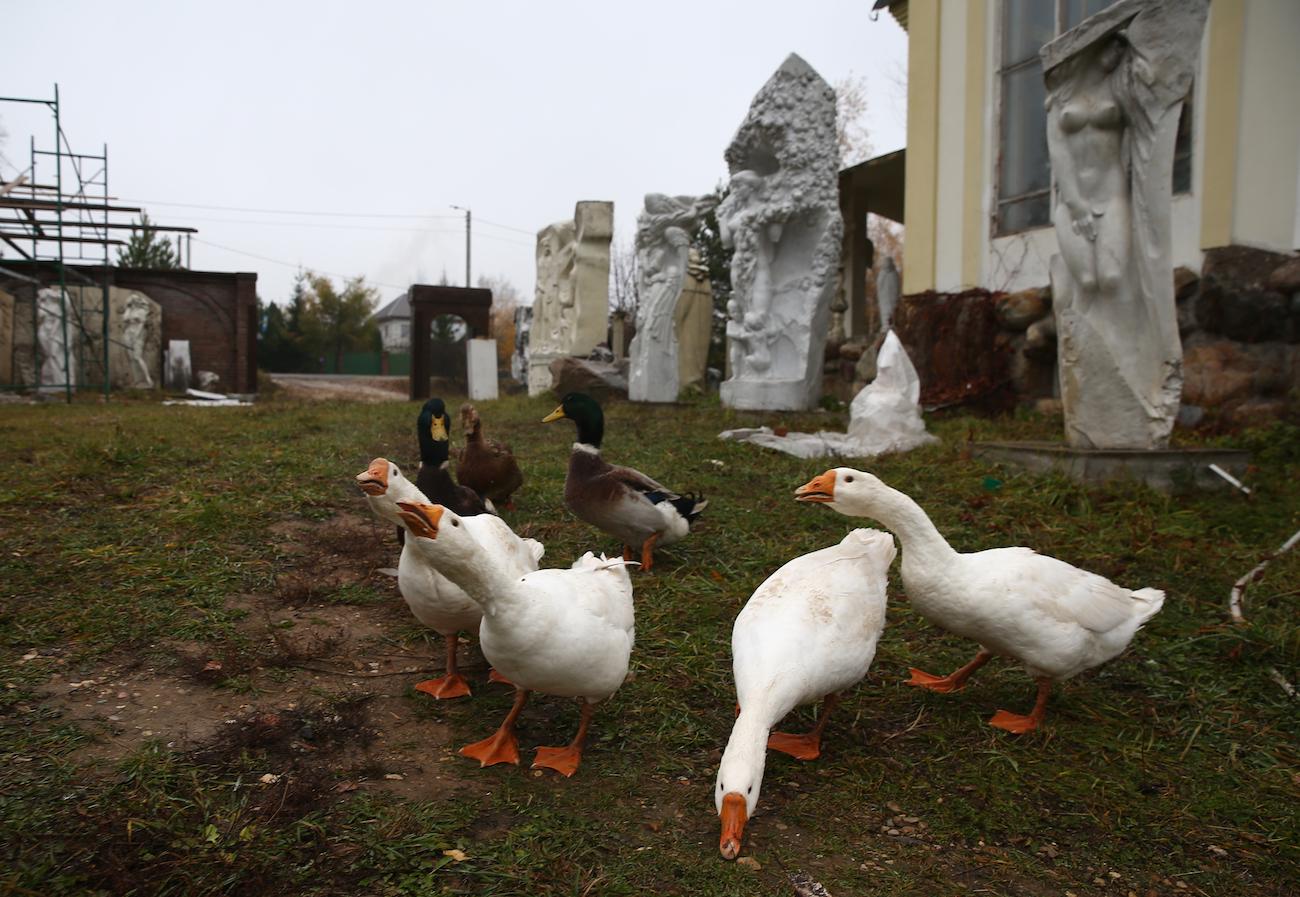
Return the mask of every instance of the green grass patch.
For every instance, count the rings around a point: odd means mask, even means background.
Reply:
[[[1121,658],[1056,690],[1043,733],[1016,740],[984,724],[997,707],[1025,711],[1033,684],[1010,664],[990,664],[963,693],[942,697],[903,687],[908,665],[943,672],[968,660],[975,648],[916,617],[894,582],[888,624],[872,674],[833,717],[822,760],[808,765],[773,756],[746,849],[761,870],[721,862],[710,787],[731,723],[730,624],[754,587],[789,558],[839,541],[850,521],[791,501],[792,490],[827,466],[716,439],[719,430],[765,422],[801,429],[843,428],[843,412],[756,416],[702,401],[675,408],[617,403],[607,408],[606,456],[712,500],[697,533],[658,556],[654,575],[634,575],[638,621],[632,679],[597,715],[590,752],[573,780],[437,756],[489,732],[509,706],[509,692],[478,685],[470,702],[406,701],[405,713],[452,735],[419,747],[461,779],[457,788],[430,797],[339,790],[338,756],[323,738],[292,754],[271,741],[220,742],[188,754],[155,742],[93,763],[80,758],[96,736],[61,719],[43,691],[53,670],[88,670],[117,657],[167,658],[172,641],[258,655],[242,634],[241,594],[275,594],[277,576],[311,574],[311,556],[284,547],[345,514],[367,514],[351,478],[380,454],[415,472],[414,404],[268,403],[244,409],[167,408],[146,404],[4,407],[0,427],[0,891],[20,894],[791,895],[783,869],[807,871],[833,894],[1286,894],[1299,877],[1297,706],[1271,678],[1300,675],[1300,637],[1295,614],[1300,552],[1280,559],[1250,589],[1245,627],[1225,623],[1230,585],[1300,526],[1300,429],[1286,425],[1213,441],[1252,449],[1257,463],[1251,500],[1226,492],[1172,497],[1127,484],[1088,489],[1061,477],[1025,474],[963,457],[966,438],[1055,438],[1060,421],[1024,414],[998,420],[940,415],[929,422],[942,443],[863,465],[916,498],[959,550],[1025,544],[1131,585],[1165,588],[1167,605]],[[508,522],[547,545],[544,565],[567,565],[582,551],[620,548],[564,510],[561,496],[572,425],[539,423],[555,400],[511,397],[481,406],[488,434],[512,443],[528,479]],[[572,703],[539,697],[520,723],[523,749],[567,741],[578,716]],[[378,614],[395,600],[370,578],[311,592],[315,606]],[[259,687],[285,672],[240,668],[215,687],[257,706]],[[399,634],[410,652],[440,657],[412,620]],[[304,709],[336,700],[329,681],[301,697]],[[280,785],[259,782],[273,762],[291,771]]]

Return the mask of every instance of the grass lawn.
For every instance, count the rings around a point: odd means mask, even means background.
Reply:
[[[1086,490],[1062,478],[1021,474],[962,457],[965,439],[1055,437],[1060,420],[936,417],[929,422],[943,443],[866,466],[920,501],[958,550],[1025,544],[1130,585],[1167,589],[1166,606],[1120,659],[1055,689],[1044,730],[1018,739],[985,725],[995,709],[1029,710],[1034,685],[1017,667],[995,661],[962,693],[942,696],[903,686],[909,665],[944,673],[969,659],[975,648],[914,615],[894,579],[888,624],[871,674],[834,715],[818,762],[770,757],[759,812],[746,831],[745,865],[720,860],[711,785],[732,721],[729,627],[750,592],[784,560],[838,541],[852,522],[824,508],[794,504],[791,491],[828,466],[715,439],[721,428],[776,421],[700,403],[673,409],[616,404],[607,410],[606,456],[712,500],[697,534],[660,554],[653,574],[634,574],[638,626],[632,678],[597,715],[584,763],[572,780],[506,765],[481,770],[454,750],[491,732],[509,707],[510,690],[488,684],[476,646],[461,648],[474,697],[440,704],[410,687],[441,664],[441,645],[412,620],[384,569],[397,563],[390,530],[373,522],[351,478],[378,454],[413,468],[415,405],[269,401],[252,408],[173,408],[131,403],[0,407],[0,894],[156,894],[795,895],[786,873],[805,872],[834,895],[1284,895],[1300,880],[1298,710],[1269,672],[1297,681],[1300,550],[1275,563],[1249,591],[1246,627],[1225,623],[1230,585],[1300,526],[1300,430],[1286,425],[1220,440],[1256,451],[1255,493],[1169,497],[1129,485]],[[512,442],[528,479],[508,522],[546,544],[545,565],[568,565],[581,550],[619,547],[565,511],[561,496],[572,425],[538,423],[555,400],[512,397],[482,406],[486,432]],[[568,742],[578,717],[574,703],[540,696],[521,718],[521,751]],[[784,415],[793,430],[843,426],[842,415]]]

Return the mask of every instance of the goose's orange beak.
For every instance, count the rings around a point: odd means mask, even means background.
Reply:
[[[747,819],[747,805],[744,797],[738,793],[732,792],[724,795],[720,814],[721,822],[720,853],[727,860],[735,860],[740,853],[744,829]]]
[[[795,491],[796,501],[818,503],[829,503],[834,501],[834,494],[836,479],[836,472],[832,469],[813,479]]]
[[[431,505],[414,502],[398,501],[399,516],[407,525],[413,535],[429,539],[437,539],[439,522],[445,508],[440,505]]]
[[[370,464],[366,471],[356,476],[356,481],[363,492],[372,496],[383,496],[387,490],[389,465],[385,458],[376,458]]]

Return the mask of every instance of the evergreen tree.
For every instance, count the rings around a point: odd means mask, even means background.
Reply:
[[[722,244],[716,211],[717,203],[721,203],[729,193],[729,185],[719,184],[714,191],[717,202],[703,215],[698,219],[691,235],[691,244],[700,254],[701,262],[705,265],[711,286],[713,306],[713,327],[708,364],[721,370],[725,367],[725,328],[727,317],[727,304],[732,295],[731,266],[733,250],[725,248]]]
[[[117,263],[119,267],[149,269],[176,269],[181,266],[174,247],[166,237],[160,235],[152,225],[146,213],[142,213],[138,225],[131,228],[131,234],[125,246],[119,247]]]

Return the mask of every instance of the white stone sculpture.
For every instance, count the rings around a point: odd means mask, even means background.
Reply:
[[[514,351],[511,357],[511,376],[520,383],[526,383],[528,374],[528,359],[530,348],[530,335],[533,318],[533,308],[529,306],[520,306],[515,309],[514,321],[515,327]]]
[[[134,384],[147,389],[152,389],[155,385],[146,356],[146,330],[151,312],[149,300],[141,293],[132,293],[126,300],[121,309],[120,317],[123,343],[129,360],[129,372]]]
[[[184,392],[190,388],[191,376],[191,361],[189,340],[170,340],[167,347],[165,377],[165,385],[168,390],[174,392]]]
[[[559,222],[539,230],[537,245],[537,280],[529,347],[528,378],[529,395],[538,395],[551,387],[550,362],[561,356],[584,357],[605,340],[608,316],[609,248],[613,233],[613,202],[583,201],[576,204],[574,220]]]
[[[901,288],[900,275],[891,256],[886,255],[883,259],[876,280],[876,297],[880,322],[880,332],[889,331],[892,325],[892,319],[900,296]]]
[[[938,440],[926,431],[920,404],[920,381],[910,358],[893,330],[885,335],[878,357],[878,372],[873,382],[859,391],[850,405],[850,421],[847,433],[824,431],[813,433],[790,432],[780,437],[769,427],[727,430],[718,435],[721,439],[748,442],[803,458],[830,457],[871,457],[886,453],[903,452]]]
[[[629,350],[629,398],[634,401],[671,402],[677,399],[680,388],[678,359],[677,308],[689,273],[690,253],[690,231],[698,217],[712,206],[714,197],[669,196],[653,192],[646,195],[644,209],[639,216],[635,240],[638,266],[638,299],[636,332]]]
[[[1150,449],[1166,447],[1177,414],[1182,386],[1182,352],[1176,317],[1171,258],[1171,207],[1173,155],[1180,112],[1197,68],[1208,0],[1121,0],[1045,46],[1041,52],[1047,87],[1047,138],[1056,189],[1053,217],[1060,253],[1051,262],[1053,305],[1059,337],[1060,380],[1068,443],[1075,448]]]
[[[838,206],[838,149],[835,127],[835,93],[799,56],[791,54],[755,97],[748,114],[725,154],[731,176],[730,193],[716,211],[723,245],[735,248],[732,263],[733,294],[727,326],[730,375],[721,388],[722,404],[735,408],[800,410],[815,406],[820,396],[823,357],[844,229]]]
[[[467,352],[467,390],[469,399],[473,401],[489,400],[498,398],[498,365],[496,341],[492,339],[471,339],[466,342]]]
[[[59,391],[71,382],[75,391],[76,367],[75,336],[75,322],[67,302],[59,288],[41,288],[37,296],[37,339],[39,346],[41,362],[39,383],[42,391]]]

